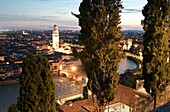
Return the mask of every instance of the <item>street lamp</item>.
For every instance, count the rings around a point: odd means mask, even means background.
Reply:
[[[77,68],[74,66],[72,66],[71,69],[73,71],[75,71]]]
[[[63,69],[63,65],[61,64],[60,63],[59,69],[62,70]]]
[[[169,61],[169,56],[167,59],[167,64]]]

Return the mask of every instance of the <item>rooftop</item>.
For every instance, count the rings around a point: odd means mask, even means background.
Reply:
[[[92,100],[86,99],[84,100],[80,100],[82,101],[75,102],[72,104],[67,104],[60,106],[60,110],[62,110],[64,112],[81,112],[82,110],[82,106],[87,108],[88,106],[88,110],[93,110],[94,108]]]
[[[118,93],[114,100],[115,101],[110,102],[110,105],[121,102],[131,107],[133,107],[132,102],[134,101],[135,97],[135,93],[133,89],[122,85],[118,85]],[[66,112],[82,112],[82,108],[88,109],[90,112],[94,112],[95,106],[94,108],[94,104],[92,100],[93,99],[85,99],[87,100],[82,100],[77,102],[73,102],[70,106],[70,104],[66,104],[59,107],[61,111]]]
[[[81,84],[73,80],[69,80],[66,78],[62,77],[62,78],[60,77],[59,79],[55,79],[54,81],[56,85],[56,98],[58,99],[62,99],[67,98],[72,96],[81,94],[83,93],[83,89]]]

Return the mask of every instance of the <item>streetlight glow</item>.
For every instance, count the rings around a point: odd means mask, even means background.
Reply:
[[[61,64],[59,67],[60,71],[61,70],[63,69],[63,65]]]
[[[72,71],[75,71],[77,68],[74,66],[71,67]]]

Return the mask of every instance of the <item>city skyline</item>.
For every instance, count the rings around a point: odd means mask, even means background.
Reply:
[[[78,25],[78,19],[71,15],[71,11],[77,14],[79,13],[78,9],[80,4],[82,0],[63,0],[65,1],[59,0],[11,0],[1,0],[0,3],[0,29],[48,29],[52,29],[52,28],[54,24],[58,24],[59,28],[62,29],[80,29]],[[131,0],[123,0],[123,5],[124,9],[122,10],[121,17],[121,25],[123,30],[142,30],[142,25],[141,27],[140,23],[143,18],[142,14],[141,12],[146,3],[146,0],[135,1]]]

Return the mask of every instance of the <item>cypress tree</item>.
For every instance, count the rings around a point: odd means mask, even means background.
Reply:
[[[142,12],[143,16],[145,17],[143,21],[142,20],[143,28],[145,31],[143,45],[144,45],[143,56],[143,73],[145,81],[145,82],[144,86],[147,92],[151,94],[151,95],[154,99],[154,108],[156,108],[156,104],[158,96],[164,91],[169,83],[169,79],[170,75],[169,76],[170,69],[169,71],[170,64],[167,60],[169,56],[169,52],[170,50],[168,46],[168,41],[170,38],[170,34],[169,36],[170,31],[169,26],[170,28],[170,3],[166,0],[147,0],[148,2],[145,6]]]
[[[80,40],[81,42],[85,47],[83,52],[81,52],[80,57],[84,66],[89,80],[88,81],[88,86],[92,93],[96,98],[94,101],[96,101],[97,106],[96,111],[100,111],[101,112],[105,110],[105,106],[111,101],[112,101],[117,93],[117,88],[119,77],[119,73],[117,72],[119,67],[119,63],[121,59],[122,55],[122,51],[121,47],[119,47],[122,37],[120,33],[120,17],[119,12],[120,14],[122,6],[121,4],[121,0],[83,0],[80,5],[79,10],[80,14],[78,15],[74,14],[79,20],[79,25],[81,28],[80,33]]]
[[[30,53],[26,58],[23,63],[22,72],[20,76],[20,90],[18,99],[17,103],[18,109],[22,112],[54,112],[55,110],[55,85],[52,79],[52,76],[50,72],[50,65],[47,59],[44,57],[40,55],[35,55]]]
[[[8,108],[8,112],[19,112],[19,111],[16,104],[13,104]]]

